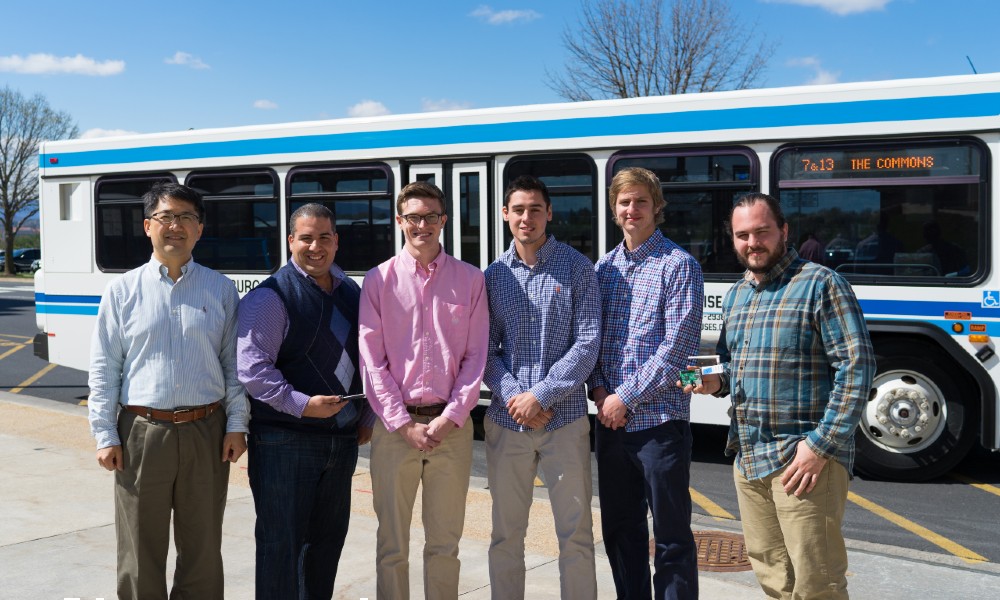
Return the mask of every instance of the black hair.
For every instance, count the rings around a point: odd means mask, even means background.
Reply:
[[[538,191],[542,194],[546,207],[551,207],[551,200],[546,184],[539,179],[530,175],[521,175],[509,182],[504,195],[503,204],[505,207],[509,205],[509,200],[513,193],[520,191],[527,192],[534,191]]]
[[[201,194],[195,190],[187,186],[175,183],[162,181],[154,183],[150,190],[143,197],[144,211],[146,218],[150,218],[162,200],[168,198],[188,202],[195,208],[199,221],[204,221],[204,202]]]

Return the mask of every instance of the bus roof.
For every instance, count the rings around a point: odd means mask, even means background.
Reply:
[[[790,128],[810,127],[809,138],[853,134],[849,126],[864,127],[865,133],[906,133],[917,121],[921,132],[996,129],[1000,124],[1000,73],[990,74],[747,90],[670,96],[522,106],[197,130],[42,143],[39,156],[41,177],[160,169],[199,168],[226,165],[334,160],[372,160],[392,156],[403,159],[430,156],[559,150],[570,140],[573,148],[621,146],[627,136],[629,145],[700,144],[796,137]],[[872,131],[876,124],[884,124],[879,131]]]

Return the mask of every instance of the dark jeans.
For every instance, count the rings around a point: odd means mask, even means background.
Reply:
[[[669,421],[655,427],[634,432],[606,428],[598,422],[596,426],[596,454],[603,535],[618,598],[631,600],[651,598],[649,560],[649,534],[646,510],[651,508],[655,543],[653,587],[657,599],[688,599],[698,597],[698,581],[696,549],[690,525],[692,509],[689,488],[692,436],[689,423],[685,421]]]
[[[256,598],[272,600],[331,598],[338,565],[348,528],[351,504],[351,483],[358,457],[357,439],[354,435],[338,436],[298,432],[280,428],[252,425],[248,445],[249,478],[256,510]]]

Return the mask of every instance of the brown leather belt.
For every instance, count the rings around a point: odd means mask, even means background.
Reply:
[[[137,415],[145,417],[150,420],[170,422],[175,424],[193,422],[209,416],[215,412],[221,405],[221,400],[210,404],[194,408],[186,409],[180,409],[173,411],[155,409],[141,406],[125,405],[124,409]]]
[[[419,416],[434,417],[441,415],[448,404],[444,403],[439,403],[441,404],[425,405],[407,405],[406,408],[407,412],[413,415]]]

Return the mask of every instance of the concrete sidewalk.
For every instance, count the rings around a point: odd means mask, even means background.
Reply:
[[[88,433],[85,408],[47,400],[0,392],[0,510],[0,597],[14,599],[115,598],[115,540],[111,475],[96,464],[92,440]],[[946,557],[902,551],[862,544],[851,544],[850,592],[854,598],[984,598],[1000,587],[1000,568],[993,564],[973,566]],[[226,572],[226,598],[243,600],[254,597],[254,508],[246,476],[245,456],[232,470],[224,532],[223,552]],[[375,521],[366,461],[361,461],[355,475],[351,527],[338,575],[335,598],[375,598]],[[473,478],[468,499],[465,532],[461,547],[462,564],[460,593],[463,598],[490,598],[487,559],[490,524],[490,499],[485,480]],[[559,573],[549,504],[541,499],[534,503],[526,548],[527,598],[559,598]],[[702,573],[700,579],[702,599],[763,598],[751,573]],[[411,584],[414,598],[422,597],[421,559],[423,539],[417,502],[411,544]],[[600,599],[616,597],[603,546],[597,545],[597,568]],[[738,529],[739,524],[696,515],[694,529]],[[595,538],[600,540],[599,511],[595,505]]]

